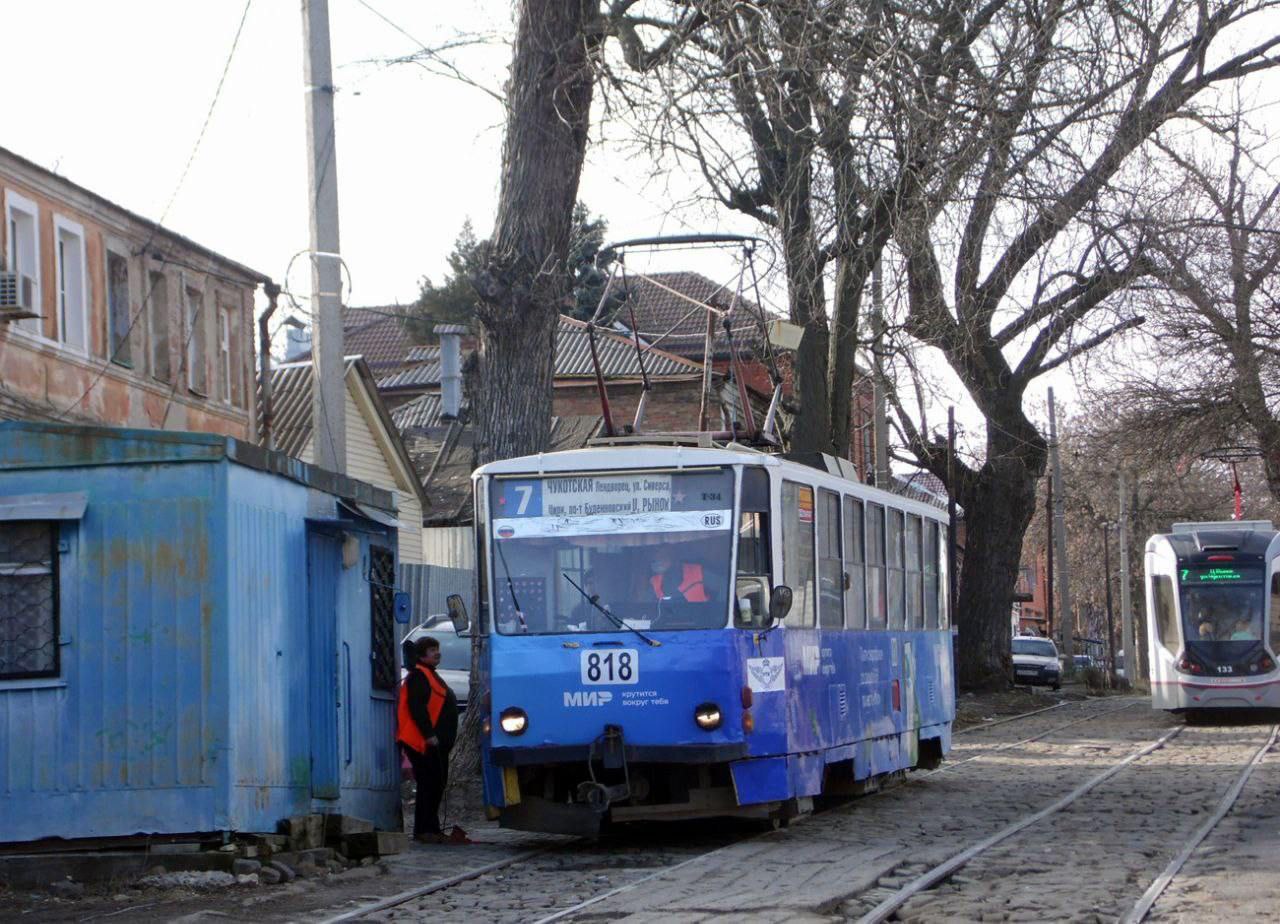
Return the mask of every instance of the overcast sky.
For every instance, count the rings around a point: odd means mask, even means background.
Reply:
[[[0,144],[110,199],[282,282],[291,257],[308,247],[307,172],[300,4],[295,0],[253,0],[212,117],[186,178],[177,186],[205,119],[245,7],[243,0],[110,0],[5,0],[0,71],[5,88],[5,127]],[[352,276],[351,304],[371,305],[413,301],[423,273],[441,279],[447,254],[464,219],[470,216],[481,238],[490,231],[496,199],[503,116],[500,105],[485,92],[413,66],[367,63],[392,59],[447,40],[459,32],[495,34],[496,43],[460,53],[465,70],[493,89],[500,89],[509,61],[510,3],[490,0],[330,0],[337,121],[337,145],[342,251]],[[682,222],[665,216],[670,192],[647,183],[631,161],[594,149],[582,182],[581,199],[609,220],[611,238],[687,231]],[[305,260],[297,260],[287,282],[301,296],[310,286]],[[707,230],[705,215],[685,218]]]

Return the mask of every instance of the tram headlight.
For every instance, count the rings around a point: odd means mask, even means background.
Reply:
[[[528,717],[524,710],[517,707],[509,707],[500,714],[499,723],[502,730],[509,735],[521,735],[528,727]]]
[[[707,702],[696,707],[694,715],[695,721],[700,728],[710,731],[716,729],[721,725],[723,717],[720,707],[714,703]]]

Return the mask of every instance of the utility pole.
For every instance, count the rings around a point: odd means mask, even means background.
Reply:
[[[1074,633],[1075,625],[1071,605],[1065,522],[1065,498],[1056,428],[1056,420],[1053,390],[1048,388],[1048,410],[1050,430],[1050,450],[1054,491],[1053,517],[1055,541],[1057,547],[1058,563],[1057,571],[1060,584],[1059,594],[1062,617],[1059,621],[1061,636],[1061,650],[1065,659],[1064,672],[1067,678],[1074,676]]]
[[[1109,550],[1109,535],[1110,525],[1104,521],[1101,526],[1103,534],[1104,546],[1104,564],[1105,598],[1107,629],[1107,653],[1109,661],[1108,675],[1112,686],[1115,687],[1115,656],[1114,627]]]
[[[1139,662],[1135,641],[1135,629],[1131,602],[1126,475],[1122,469],[1119,474],[1119,506],[1118,539],[1120,558],[1120,579],[1122,638],[1125,661],[1125,675],[1131,687],[1138,677]]]
[[[334,101],[327,0],[302,0],[303,33],[306,50],[304,61],[304,91],[307,101],[307,123],[311,268],[312,272],[312,351],[314,378],[313,399],[313,431],[314,461],[319,467],[342,474],[346,471],[345,406],[345,369],[341,307],[341,264],[339,238]]]
[[[885,326],[883,312],[881,262],[878,258],[873,267],[872,280],[872,312],[871,319],[873,339],[873,389],[874,411],[875,471],[875,486],[889,491],[890,480],[888,454],[888,437],[886,383],[883,357]]]
[[[956,536],[957,514],[956,495],[957,491],[954,461],[956,449],[955,440],[955,425],[954,406],[948,406],[947,455],[948,482],[947,486],[948,502],[947,568],[948,572],[948,609],[949,623],[953,628],[956,624],[956,592],[958,581],[956,557],[957,541]]]
[[[1045,520],[1046,532],[1046,636],[1053,639],[1055,633],[1054,610],[1054,554],[1055,546],[1053,532],[1054,523],[1053,516],[1053,485],[1052,478],[1048,478],[1046,485]]]

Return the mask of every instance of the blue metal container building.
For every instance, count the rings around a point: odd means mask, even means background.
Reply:
[[[394,747],[396,661],[393,607],[396,539],[393,497],[388,492],[236,440],[212,435],[11,422],[0,424],[0,842],[155,833],[274,831],[280,818],[311,812],[351,814],[399,831],[399,769]]]

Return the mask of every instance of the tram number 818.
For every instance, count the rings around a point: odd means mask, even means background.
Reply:
[[[581,657],[581,683],[592,685],[613,684],[635,684],[638,680],[639,673],[638,652],[631,649],[603,651],[583,651]]]

